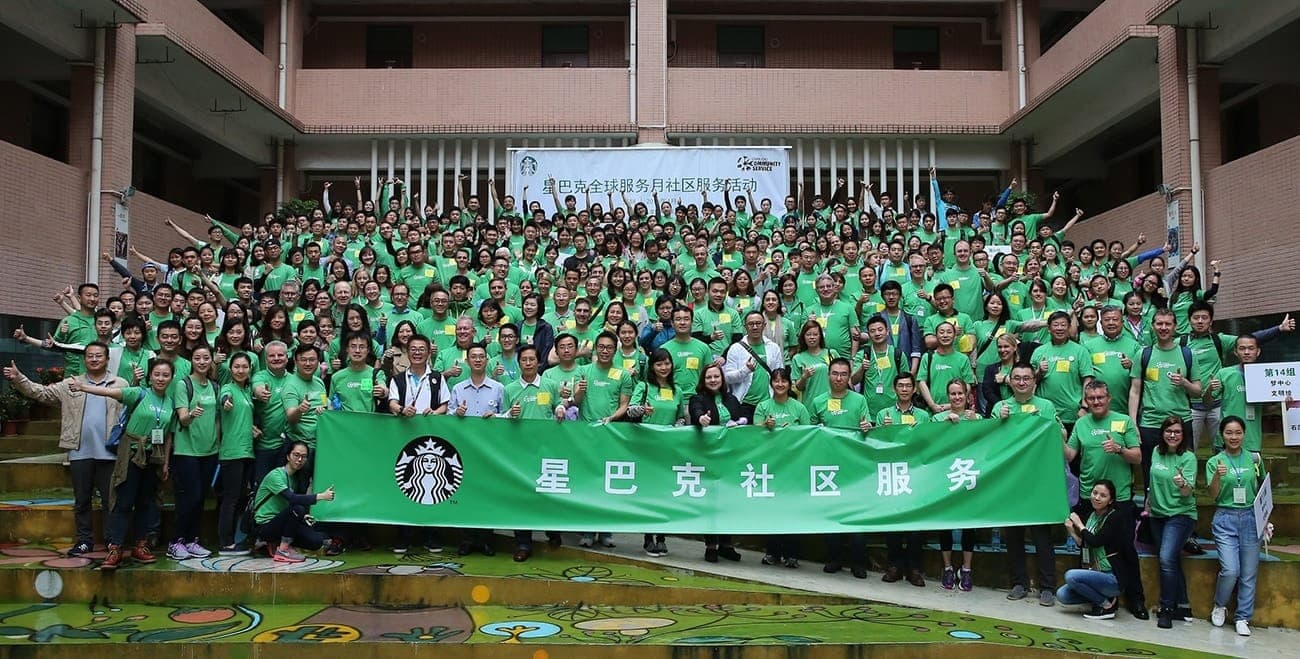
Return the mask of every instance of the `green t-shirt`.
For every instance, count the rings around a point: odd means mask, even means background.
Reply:
[[[281,395],[285,410],[297,406],[304,398],[310,401],[310,409],[300,415],[297,423],[288,423],[287,435],[291,439],[304,440],[314,451],[316,439],[316,425],[320,414],[316,411],[319,407],[328,405],[328,398],[325,386],[319,377],[314,376],[309,380],[304,380],[295,372],[285,382]]]
[[[954,308],[959,312],[966,314],[972,319],[984,317],[983,309],[984,293],[983,283],[978,269],[971,265],[964,269],[956,267],[949,267],[937,276],[936,281],[949,284],[954,290]]]
[[[297,272],[293,267],[282,262],[281,264],[266,271],[265,278],[262,289],[264,291],[279,291],[284,282],[297,277]]]
[[[86,345],[99,339],[94,328],[94,317],[78,311],[65,317],[59,324],[53,336],[54,340],[59,343]],[[85,372],[83,352],[69,351],[64,353],[64,359],[65,377],[74,377]]]
[[[1220,478],[1221,487],[1215,502],[1216,506],[1227,508],[1252,508],[1260,483],[1263,478],[1261,463],[1255,460],[1254,456],[1243,449],[1234,457],[1223,451],[1207,459],[1205,466],[1205,481],[1211,484],[1220,463],[1227,464],[1227,473]],[[1240,487],[1244,489],[1245,499],[1244,503],[1237,503],[1234,498],[1234,490]]]
[[[734,335],[743,333],[742,316],[738,311],[724,303],[722,309],[715,311],[707,306],[696,307],[693,315],[692,332],[712,337],[715,331],[721,331],[721,337],[707,342],[712,354],[723,354],[724,350],[731,344]]]
[[[856,430],[860,428],[861,419],[872,419],[866,397],[851,390],[846,390],[843,396],[838,398],[834,397],[831,392],[819,396],[812,401],[810,408],[813,422],[833,428]]]
[[[1213,338],[1208,334],[1200,337],[1185,336],[1179,341],[1180,345],[1184,343],[1193,356],[1194,379],[1200,380],[1203,386],[1208,387],[1208,382],[1223,366],[1223,356],[1233,354],[1237,343],[1237,336],[1228,334],[1217,334],[1223,349],[1223,355],[1219,353],[1216,348]],[[1221,395],[1211,397],[1216,401],[1221,400]]]
[[[287,432],[288,426],[282,394],[289,375],[288,371],[278,376],[267,370],[255,372],[252,379],[252,383],[255,390],[260,386],[267,386],[271,395],[266,402],[255,399],[254,408],[256,425],[263,430],[262,436],[256,443],[257,450],[275,450],[281,448],[283,435]]]
[[[593,363],[583,369],[587,384],[586,392],[579,406],[580,419],[589,422],[600,421],[612,415],[619,407],[624,396],[630,399],[635,387],[636,381],[632,373],[616,365],[603,369],[599,364]]]
[[[1125,415],[1109,411],[1102,419],[1096,419],[1090,414],[1078,418],[1068,440],[1069,446],[1081,454],[1080,475],[1080,492],[1090,492],[1098,480],[1109,479],[1116,485],[1116,501],[1127,501],[1131,499],[1133,482],[1131,465],[1119,454],[1106,453],[1102,448],[1102,443],[1108,439],[1112,439],[1123,448],[1135,448],[1140,446],[1138,432],[1131,419]]]
[[[1183,496],[1174,481],[1174,475],[1181,473],[1186,482],[1194,484],[1197,473],[1197,460],[1195,454],[1189,450],[1181,454],[1171,453],[1163,455],[1158,450],[1153,452],[1151,459],[1151,481],[1149,485],[1150,507],[1152,517],[1166,518],[1182,515],[1197,519],[1197,506],[1194,493]]]
[[[787,398],[786,403],[779,403],[772,399],[764,400],[756,405],[754,415],[753,424],[761,426],[770,418],[774,420],[774,429],[795,425],[809,425],[809,413],[802,403],[793,398]]]
[[[134,408],[129,415],[125,433],[149,441],[153,430],[160,429],[169,432],[173,429],[172,423],[175,415],[170,393],[160,396],[151,389],[140,387],[131,387],[122,390],[122,403],[129,408]]]
[[[201,407],[204,413],[197,418],[193,418],[188,426],[178,422],[173,445],[173,454],[187,456],[208,456],[217,454],[219,441],[218,428],[220,415],[218,405],[218,385],[210,379],[201,384],[189,377],[180,381],[174,392],[173,404],[175,409]],[[187,380],[192,389],[192,396],[187,388]]]
[[[829,391],[829,383],[828,370],[830,360],[838,356],[831,351],[824,348],[817,355],[807,352],[800,352],[795,354],[790,361],[791,376],[796,386],[802,377],[805,369],[812,368],[812,373],[799,392],[799,399],[809,403]]]
[[[132,351],[124,347],[122,349],[118,369],[115,375],[135,385],[142,384],[139,382],[135,382],[134,367],[138,366],[143,371],[147,373],[148,362],[157,353],[142,346],[140,350]]]
[[[936,311],[921,319],[922,336],[935,335],[938,325],[945,322],[953,325],[956,330],[954,344],[957,352],[968,354],[975,350],[975,339],[969,332],[975,328],[970,316],[963,312],[956,312],[948,316],[942,316]]]
[[[387,379],[383,372],[364,364],[359,370],[349,366],[333,373],[330,377],[330,391],[339,398],[342,411],[375,412],[375,399],[372,388],[376,385],[387,386]]]
[[[1057,412],[1054,404],[1047,399],[1037,396],[1031,396],[1026,402],[1021,403],[1012,398],[1007,398],[994,404],[990,414],[991,418],[999,419],[1003,408],[1009,408],[1009,415],[1027,414],[1050,420],[1057,421]]]
[[[852,347],[850,329],[857,325],[857,317],[855,305],[843,301],[837,300],[828,305],[823,305],[817,300],[806,306],[809,312],[822,328],[825,336],[825,347],[838,354],[845,355],[849,354]]]
[[[654,411],[643,417],[642,423],[651,425],[670,426],[674,425],[678,419],[684,416],[687,400],[682,394],[679,387],[675,386],[671,388],[661,387],[643,381],[637,383],[630,403],[636,405],[650,406]]]
[[[1129,374],[1134,378],[1142,378],[1142,392],[1139,422],[1143,427],[1157,428],[1170,415],[1190,420],[1191,411],[1189,398],[1185,388],[1170,381],[1170,373],[1180,373],[1185,379],[1191,378],[1182,349],[1176,344],[1169,349],[1162,349],[1157,345],[1151,347],[1151,354],[1144,371],[1140,352],[1134,360]]]
[[[889,419],[891,425],[915,425],[930,421],[932,417],[930,413],[914,405],[909,410],[901,410],[895,405],[877,412],[875,425],[886,425],[884,420]]]
[[[865,368],[863,373],[862,390],[872,418],[881,410],[896,404],[897,400],[893,388],[894,379],[901,369],[909,369],[910,365],[904,354],[891,345],[887,345],[882,352],[869,345],[854,358],[859,361],[853,365],[855,370],[865,362]]]
[[[520,407],[520,419],[553,420],[555,407],[561,402],[559,382],[539,376],[536,381],[528,384],[519,379],[504,386],[503,403],[507,411],[517,403]]]
[[[1245,451],[1260,452],[1262,445],[1262,438],[1260,405],[1247,403],[1245,393],[1244,367],[1241,364],[1220,368],[1216,376],[1223,383],[1221,417],[1236,416],[1244,420],[1245,432],[1242,446]],[[1221,447],[1223,443],[1216,430],[1214,446]],[[1203,386],[1208,387],[1209,381],[1202,381]]]
[[[1038,395],[1051,401],[1056,407],[1062,423],[1070,423],[1074,421],[1083,396],[1083,386],[1085,379],[1093,376],[1092,357],[1090,351],[1075,341],[1068,340],[1061,344],[1046,343],[1038,347],[1034,352],[1030,362],[1037,370],[1043,361],[1047,361],[1047,372],[1041,376],[1037,391]]]
[[[256,523],[261,524],[268,522],[289,506],[288,500],[279,494],[287,489],[292,490],[290,478],[285,468],[281,466],[272,470],[264,477],[255,494],[255,502],[262,502],[255,510],[254,517]]]
[[[672,356],[674,367],[674,381],[681,390],[683,396],[688,398],[696,393],[700,376],[703,370],[712,360],[712,353],[708,346],[694,337],[684,341],[674,338],[664,343],[661,347],[668,351]]]
[[[254,457],[253,440],[253,404],[251,387],[241,387],[232,382],[222,385],[219,394],[222,403],[221,412],[221,438],[219,450],[219,460],[250,459]],[[224,409],[224,403],[227,399],[232,403],[232,409],[228,411]]]
[[[954,350],[945,355],[936,351],[925,353],[920,360],[917,376],[918,381],[925,383],[929,389],[932,400],[937,404],[945,404],[949,402],[947,387],[953,381],[962,381],[973,384],[975,380],[968,356],[960,352]]]
[[[1143,348],[1130,333],[1122,331],[1114,341],[1102,335],[1088,339],[1082,343],[1091,355],[1090,360],[1094,377],[1107,384],[1111,397],[1111,410],[1127,415],[1128,397],[1131,381],[1131,364],[1127,369],[1122,362],[1125,357],[1136,362]]]

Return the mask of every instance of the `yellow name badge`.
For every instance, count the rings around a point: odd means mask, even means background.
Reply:
[[[1013,294],[1009,296],[1009,300],[1012,305],[1021,305],[1021,299],[1018,294]]]
[[[1106,353],[1094,353],[1092,356],[1092,363],[1095,365],[1103,365],[1106,361]]]
[[[894,269],[894,274],[897,276],[905,276],[905,269],[900,267]]]
[[[1036,406],[1031,404],[1022,404],[1020,407],[1020,412],[1030,414],[1038,412]]]
[[[898,335],[900,331],[901,326],[901,322],[900,324],[896,324],[892,326],[892,332],[894,335]]]
[[[974,347],[974,340],[973,336],[967,334],[961,336],[958,342],[958,351],[965,353],[969,353]]]
[[[618,369],[610,369],[608,372],[608,379],[613,380],[618,380],[622,377],[623,371]]]
[[[699,370],[700,361],[698,357],[688,357],[686,360],[686,368],[692,370]]]
[[[425,277],[432,278],[437,272],[432,268],[427,267],[423,269],[423,276]]]
[[[823,329],[827,326],[828,316],[823,315],[817,317],[817,322]]]
[[[902,423],[910,425],[915,423],[915,416],[908,414],[904,414],[901,419]]]
[[[444,329],[443,331],[444,335],[452,336],[455,335],[455,324],[448,324],[444,325]]]
[[[448,267],[456,267],[456,263],[455,259],[446,259],[445,262],[445,266]]]
[[[1126,422],[1121,420],[1119,421],[1112,421],[1110,425],[1110,431],[1113,432],[1121,433],[1125,432],[1126,428]]]
[[[827,407],[828,411],[837,412],[842,410],[842,399],[832,399],[827,400]]]
[[[622,359],[624,369],[631,370],[635,367],[636,363],[636,359]]]
[[[536,401],[538,405],[547,405],[551,404],[551,393],[546,391],[542,391],[537,393]]]
[[[659,399],[666,401],[670,401],[674,400],[674,390],[666,388],[659,388]]]
[[[960,280],[954,280],[947,283],[955,290],[959,290],[961,286]]]
[[[1057,360],[1055,368],[1056,372],[1069,372],[1071,362],[1067,360]]]
[[[1147,368],[1145,371],[1145,380],[1151,382],[1158,382],[1160,378],[1160,372],[1158,368]]]
[[[564,326],[568,329],[576,329],[576,319],[568,319],[564,321]]]
[[[890,357],[877,357],[875,361],[876,368],[880,370],[885,370],[891,367]]]
[[[721,313],[718,317],[719,322],[724,323],[731,323],[731,315],[728,313]]]

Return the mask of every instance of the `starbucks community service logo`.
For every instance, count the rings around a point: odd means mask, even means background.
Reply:
[[[464,470],[459,453],[449,441],[439,437],[427,435],[415,438],[406,444],[397,457],[394,471],[396,484],[406,497],[416,503],[424,505],[436,505],[452,497],[462,483]]]
[[[532,156],[526,156],[519,161],[519,172],[521,176],[529,177],[535,175],[538,170],[538,161]]]

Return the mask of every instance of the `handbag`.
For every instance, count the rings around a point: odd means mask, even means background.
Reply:
[[[134,405],[124,406],[120,412],[118,420],[110,430],[105,446],[112,453],[116,454],[121,443],[121,440],[124,435],[130,416],[143,399],[143,394],[140,398]]]
[[[255,516],[257,510],[269,500],[275,494],[270,494],[255,503],[253,498],[249,496],[248,503],[242,512],[239,519],[239,530],[247,535],[252,535],[256,529]]]

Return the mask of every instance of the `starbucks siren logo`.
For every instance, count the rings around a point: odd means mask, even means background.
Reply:
[[[436,505],[453,496],[462,483],[464,470],[459,453],[447,440],[433,436],[421,436],[410,441],[402,450],[397,459],[394,472],[396,484],[403,494],[413,502],[424,505]]]
[[[519,172],[521,176],[529,177],[535,175],[538,170],[538,162],[533,156],[526,156],[520,160],[519,167]]]

